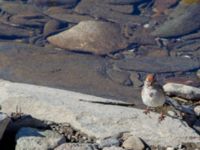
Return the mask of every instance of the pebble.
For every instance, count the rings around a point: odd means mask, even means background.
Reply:
[[[132,135],[133,136],[128,137],[123,143],[122,146],[126,149],[143,150],[145,147],[145,146],[141,140],[140,138],[139,140],[139,138]]]
[[[200,116],[200,105],[194,107],[194,111],[197,116]]]

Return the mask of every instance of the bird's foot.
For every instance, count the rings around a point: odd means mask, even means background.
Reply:
[[[147,115],[148,114],[150,113],[150,109],[148,108],[147,108],[142,112]]]
[[[162,113],[161,114],[158,119],[159,123],[160,123],[164,120],[166,116]]]

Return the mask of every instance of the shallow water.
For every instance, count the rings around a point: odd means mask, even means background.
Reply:
[[[66,89],[106,97],[124,100],[138,105],[138,107],[142,107],[140,96],[140,92],[144,78],[147,73],[155,73],[158,80],[161,84],[174,79],[178,82],[186,83],[188,80],[191,85],[199,86],[199,79],[196,74],[200,65],[199,61],[200,51],[200,31],[199,33],[200,24],[198,19],[200,6],[198,2],[187,5],[177,0],[172,1],[168,0],[164,1],[160,0],[153,1],[149,0],[104,0],[100,1],[82,0],[13,0],[8,1],[0,0],[0,7],[1,11],[0,22],[0,77],[7,80],[15,81]],[[74,30],[66,33],[67,38],[63,38],[62,46],[59,45],[60,41],[52,42],[47,40],[49,37],[72,29]],[[93,26],[87,28],[87,23],[78,30],[75,28],[79,23],[91,20],[97,23]],[[106,27],[103,25],[97,25],[99,21],[106,22]],[[92,36],[92,41],[87,42]],[[83,36],[80,39],[79,35]]]

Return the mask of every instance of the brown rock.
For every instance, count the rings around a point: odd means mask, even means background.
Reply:
[[[108,54],[108,53],[118,51],[118,50],[126,48],[128,45],[125,39],[120,33],[121,33],[121,29],[119,25],[112,23],[105,22],[99,21],[84,21],[82,22],[68,30],[55,35],[48,38],[48,41],[54,45],[58,46],[58,47],[71,50],[76,51],[88,52],[101,55]]]

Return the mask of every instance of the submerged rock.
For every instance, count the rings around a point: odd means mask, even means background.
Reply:
[[[74,51],[90,52],[96,54],[102,55],[107,54],[111,52],[114,52],[127,47],[128,45],[126,42],[125,38],[123,37],[121,33],[121,29],[119,25],[112,23],[105,22],[99,21],[83,21],[78,24],[70,29],[48,38],[48,41],[54,45],[58,46],[58,47]]]
[[[172,37],[181,36],[192,32],[200,28],[200,6],[200,2],[198,1],[194,2],[191,0],[191,3],[189,0],[188,2],[183,0],[180,3],[169,16],[168,19],[163,24],[156,28],[156,29],[153,33],[153,35],[163,37]]]
[[[120,60],[114,64],[119,68],[125,70],[137,71],[146,72],[157,73],[176,72],[188,71],[196,69],[200,67],[200,65],[199,61],[190,59],[189,58],[175,57],[160,57],[162,58],[156,57],[134,57],[136,58]]]

